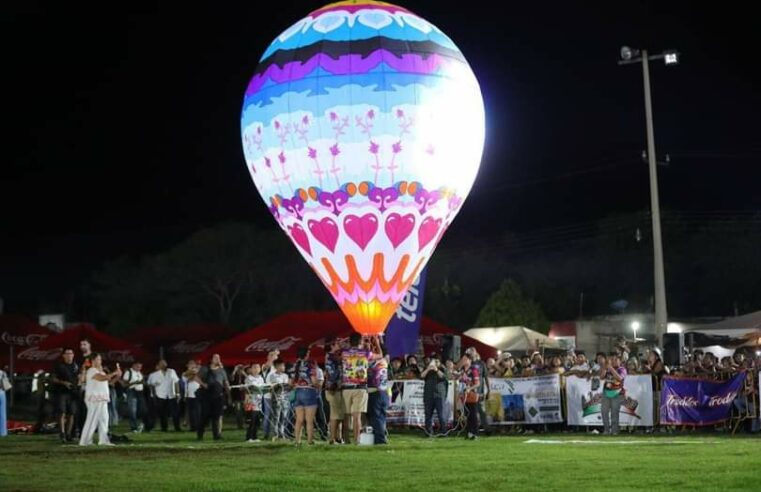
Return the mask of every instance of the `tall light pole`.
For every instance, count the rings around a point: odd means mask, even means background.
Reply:
[[[638,50],[627,47],[622,47],[619,65],[642,63],[644,88],[648,154],[651,204],[651,214],[653,234],[654,260],[655,305],[655,333],[658,345],[663,346],[663,336],[666,332],[668,320],[666,296],[663,252],[658,188],[657,167],[657,159],[655,147],[649,69],[649,60],[663,59],[666,65],[677,64],[679,54],[675,51],[666,51],[657,55],[648,55],[647,50]]]

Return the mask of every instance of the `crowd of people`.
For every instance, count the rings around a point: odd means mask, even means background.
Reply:
[[[474,348],[469,348],[459,360],[442,359],[435,352],[418,360],[417,356],[389,359],[379,338],[354,335],[348,341],[328,340],[324,347],[325,361],[313,361],[307,347],[299,348],[296,362],[286,364],[277,350],[268,353],[266,362],[235,366],[229,373],[217,354],[205,366],[192,359],[179,374],[161,359],[149,373],[138,360],[126,368],[108,366],[100,355],[93,352],[89,340],[81,340],[78,356],[72,348],[65,349],[49,377],[37,383],[40,400],[37,428],[43,427],[45,402],[53,405],[60,442],[90,445],[96,432],[101,445],[112,445],[110,429],[126,414],[131,433],[159,431],[193,432],[200,441],[210,427],[213,439],[222,439],[223,415],[231,412],[239,429],[245,429],[245,441],[291,439],[300,446],[305,432],[307,445],[323,438],[331,444],[360,443],[363,424],[371,428],[374,444],[387,444],[386,416],[389,405],[402,390],[404,380],[423,380],[424,432],[428,437],[447,435],[449,428],[446,411],[451,381],[456,383],[458,402],[455,410],[468,439],[477,439],[480,432],[487,432],[486,404],[489,394],[489,378],[523,377],[552,374],[600,379],[604,383],[601,406],[605,433],[615,434],[619,432],[618,415],[623,399],[622,390],[625,378],[632,374],[652,374],[654,388],[659,388],[662,376],[672,374],[722,378],[740,371],[759,371],[761,359],[754,351],[737,350],[732,357],[720,358],[698,349],[687,355],[687,362],[679,367],[667,367],[658,348],[639,354],[622,340],[611,353],[597,353],[592,361],[581,351],[560,352],[545,356],[539,352],[516,355],[505,353],[483,360]],[[10,385],[7,376],[0,370],[0,436],[4,430],[4,392]]]

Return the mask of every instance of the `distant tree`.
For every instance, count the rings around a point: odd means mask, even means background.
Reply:
[[[503,281],[499,289],[491,295],[480,312],[476,324],[478,326],[523,326],[545,334],[548,333],[550,324],[539,304],[532,299],[526,297],[517,283],[511,279]]]

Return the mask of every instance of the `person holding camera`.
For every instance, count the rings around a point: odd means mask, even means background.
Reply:
[[[444,434],[447,424],[443,412],[448,390],[448,377],[447,369],[443,367],[437,354],[434,353],[430,355],[430,362],[426,368],[422,371],[421,376],[424,380],[424,396],[425,432],[428,437],[433,437],[433,414],[435,410],[438,420],[438,427],[440,435]]]
[[[368,397],[367,416],[367,422],[373,428],[374,440],[374,444],[387,444],[386,429],[387,410],[389,405],[389,397],[388,362],[385,348],[381,343],[377,336],[371,339],[371,349],[376,353],[382,355],[382,357],[370,360],[369,364],[367,384]]]
[[[99,445],[113,446],[109,439],[109,418],[108,405],[111,399],[109,387],[109,383],[117,380],[123,375],[118,363],[116,365],[116,370],[110,373],[106,373],[102,365],[102,356],[94,353],[91,358],[91,366],[85,373],[85,402],[87,410],[86,420],[81,433],[79,445],[84,446],[93,445],[93,434],[97,431],[99,435]]]
[[[604,430],[604,434],[617,435],[619,431],[619,414],[621,405],[624,400],[624,381],[627,375],[626,369],[622,366],[620,357],[617,353],[613,353],[602,367],[600,371],[600,379],[604,381],[601,407]]]
[[[471,353],[466,353],[462,358],[460,362],[460,380],[464,402],[465,410],[467,417],[467,422],[466,427],[468,440],[477,440],[479,428],[479,394],[478,390],[481,384],[481,376],[478,367],[473,363]]]

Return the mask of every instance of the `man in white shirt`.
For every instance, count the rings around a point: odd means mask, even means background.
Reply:
[[[168,368],[165,360],[160,360],[157,365],[157,370],[149,375],[147,384],[151,387],[155,405],[159,415],[162,432],[167,432],[168,428],[168,417],[171,416],[173,421],[175,431],[181,431],[179,414],[177,410],[177,400],[179,397],[179,379],[176,373],[173,369]]]
[[[273,440],[278,438],[285,439],[285,420],[288,403],[289,386],[288,388],[289,377],[285,372],[285,362],[279,358],[273,362],[273,369],[267,377],[266,381],[267,385],[271,386],[271,391],[263,396],[269,405],[270,410],[269,415],[269,427],[265,429],[265,440],[270,439],[270,433],[274,433]]]
[[[131,431],[137,433],[142,431],[144,427],[142,423],[138,423],[138,418],[145,415],[144,382],[144,377],[142,373],[142,363],[138,362],[134,362],[131,367],[124,372],[121,380],[121,384],[125,389],[130,422]]]

